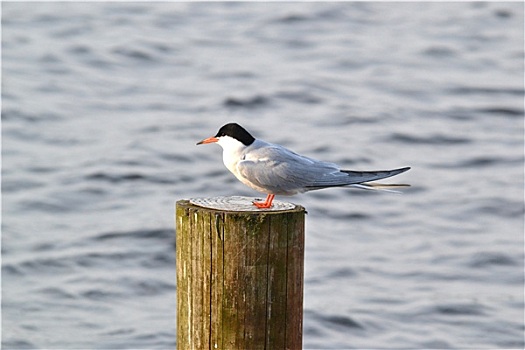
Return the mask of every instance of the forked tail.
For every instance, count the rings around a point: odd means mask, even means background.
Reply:
[[[359,184],[354,184],[350,186],[354,187],[369,190],[378,190],[392,193],[401,194],[402,192],[392,189],[395,188],[399,188],[410,187],[410,185],[408,184],[391,184],[369,183],[361,183]]]

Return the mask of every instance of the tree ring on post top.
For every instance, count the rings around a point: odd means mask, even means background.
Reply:
[[[274,200],[271,208],[264,209],[260,209],[253,205],[253,201],[263,202],[265,198],[254,198],[239,196],[234,196],[224,197],[199,198],[192,198],[189,200],[191,204],[202,207],[212,209],[224,211],[281,211],[292,210],[297,207],[296,204]]]

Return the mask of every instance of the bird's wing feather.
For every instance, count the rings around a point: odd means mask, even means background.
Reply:
[[[340,186],[344,185],[357,184],[365,182],[373,181],[386,178],[397,175],[410,169],[409,167],[404,167],[406,168],[402,168],[391,170],[369,171],[358,171],[342,170],[338,173],[334,174],[325,178],[321,178],[312,185],[314,186],[321,186],[325,187],[332,186]]]
[[[237,164],[239,173],[256,187],[267,189],[270,193],[279,194],[292,194],[329,187],[343,186],[378,180],[396,175],[408,170],[408,168],[380,171],[355,171],[341,170],[336,164],[320,161],[307,157],[299,155],[281,146],[266,143],[246,152],[246,157]]]
[[[237,167],[240,174],[257,187],[265,188],[276,194],[292,194],[305,191],[309,185],[313,183],[319,178],[328,173],[335,172],[339,172],[339,168],[335,164],[323,162],[299,155],[285,148],[270,144],[267,145],[248,152],[245,158],[238,163]]]

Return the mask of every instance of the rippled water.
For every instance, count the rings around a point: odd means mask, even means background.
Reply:
[[[413,184],[402,196],[336,188],[286,199],[308,208],[305,272],[304,348],[311,349],[384,348],[524,348],[524,167],[523,3],[2,3],[2,343],[4,349],[130,349],[174,348],[176,342],[175,325],[176,298],[173,209],[175,200],[206,196],[233,195],[261,196],[236,181],[222,166],[219,146],[195,146],[195,142],[214,134],[223,123],[236,121],[261,138],[350,169],[365,170],[412,166],[412,170],[395,180]]]

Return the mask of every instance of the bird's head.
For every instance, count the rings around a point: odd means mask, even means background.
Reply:
[[[237,148],[242,147],[246,147],[252,144],[256,139],[247,131],[243,127],[236,123],[230,123],[221,127],[215,136],[207,138],[197,143],[197,145],[204,144],[214,143],[218,143],[223,149],[228,146],[228,148],[233,146]]]

